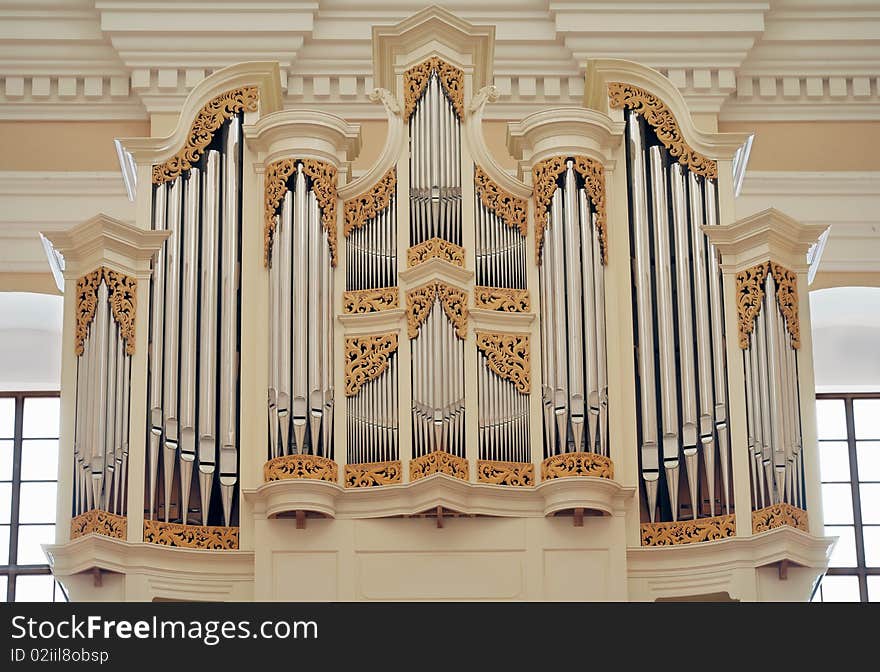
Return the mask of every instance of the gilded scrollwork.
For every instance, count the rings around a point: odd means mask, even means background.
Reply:
[[[343,293],[343,312],[347,314],[359,314],[377,312],[397,308],[399,304],[399,288],[395,286],[381,288],[347,291]]]
[[[436,71],[442,86],[452,104],[458,118],[463,121],[464,79],[463,71],[447,63],[438,57],[434,56],[410,68],[404,72],[404,122],[409,120],[430,79],[431,73]]]
[[[264,478],[266,482],[279,480],[300,479],[321,480],[331,482],[336,482],[338,478],[338,468],[336,462],[328,458],[310,454],[292,454],[274,458],[264,464]]]
[[[641,523],[641,546],[662,546],[679,545],[719,540],[735,536],[735,514],[730,514],[708,518],[671,522]]]
[[[239,546],[239,527],[189,525],[153,520],[145,520],[143,526],[144,542],[173,547],[208,550],[237,550]]]
[[[392,166],[369,191],[346,201],[343,207],[343,214],[344,224],[343,233],[345,237],[349,236],[352,230],[363,226],[377,215],[388,207],[395,193],[397,183],[396,166]]]
[[[607,225],[604,166],[596,160],[582,156],[554,156],[539,162],[533,167],[533,196],[535,203],[536,263],[540,264],[543,244],[544,232],[547,226],[548,210],[557,186],[557,177],[565,171],[570,157],[573,162],[573,169],[583,178],[585,189],[595,209],[595,225],[599,241],[601,261],[603,265],[607,263]]]
[[[344,468],[344,483],[346,488],[367,488],[393,484],[402,482],[402,465],[400,461],[385,461],[368,463],[346,464]]]
[[[332,266],[335,267],[337,262],[337,225],[336,221],[337,195],[337,169],[329,163],[312,159],[302,159],[303,171],[311,180],[311,188],[315,195],[322,214],[322,225],[327,234]]]
[[[114,538],[125,540],[127,535],[127,517],[101,510],[95,509],[83,513],[72,519],[70,536],[71,540],[89,534],[97,534]]]
[[[98,289],[103,281],[107,286],[108,298],[112,316],[119,326],[119,334],[126,346],[126,354],[131,355],[135,354],[135,324],[137,301],[137,279],[105,267],[100,267],[77,280],[76,303],[75,353],[82,356],[84,349],[84,342],[88,334],[89,327],[96,313],[98,298]]]
[[[520,394],[530,394],[530,343],[528,334],[489,333],[476,331],[476,347],[485,357],[489,369],[504,380],[510,381]]]
[[[390,364],[390,355],[398,349],[398,335],[395,331],[390,333],[345,338],[345,396],[350,397],[356,396],[365,383],[378,379],[387,370]]]
[[[694,150],[685,140],[674,116],[665,103],[657,96],[638,86],[620,82],[612,82],[608,84],[609,107],[613,109],[631,109],[643,116],[648,124],[654,129],[658,138],[668,150],[671,155],[692,172],[710,179],[717,179],[717,162]]]
[[[407,252],[408,267],[413,267],[426,261],[433,258],[437,258],[443,260],[460,267],[464,267],[465,263],[465,250],[461,247],[438,237],[434,237],[414,246],[410,247]]]
[[[406,296],[407,304],[406,312],[409,339],[417,338],[421,326],[430,313],[435,300],[439,300],[444,312],[452,323],[456,330],[456,335],[463,341],[466,337],[468,316],[467,295],[465,291],[447,284],[441,281],[434,281],[408,291]]]
[[[445,474],[461,480],[468,480],[469,474],[467,459],[453,455],[444,451],[437,450],[410,461],[410,481],[415,481],[437,473]]]
[[[779,264],[771,261],[770,268],[776,284],[776,295],[777,303],[782,314],[791,339],[791,346],[796,349],[800,348],[800,338],[798,308],[799,303],[797,289],[797,275]]]
[[[786,503],[782,503],[763,508],[752,512],[752,530],[755,534],[783,526],[788,526],[808,532],[809,528],[807,511]]]
[[[532,486],[535,482],[535,475],[534,464],[530,463],[484,460],[478,460],[477,472],[479,482],[501,485],[524,487]]]
[[[504,312],[525,313],[531,311],[530,295],[528,290],[524,289],[506,288],[482,286],[474,286],[474,307]]]
[[[476,165],[474,175],[475,189],[480,198],[482,205],[492,212],[508,226],[519,230],[524,238],[527,234],[528,227],[527,206],[527,200],[517,197],[503,189],[494,181],[487,174],[481,167]]]
[[[257,111],[258,87],[241,87],[223,93],[212,99],[202,107],[193,122],[183,148],[170,158],[161,164],[154,166],[152,170],[152,182],[157,185],[175,179],[183,172],[190,169],[199,159],[212,140],[215,133],[225,121],[242,111],[253,112]]]
[[[296,159],[284,159],[267,164],[265,172],[264,203],[264,266],[269,267],[276,225],[275,218],[279,207],[288,189],[288,178],[296,171]]]
[[[765,262],[741,271],[736,274],[736,295],[738,319],[739,345],[740,349],[748,349],[750,336],[754,329],[755,319],[760,312],[765,294],[764,285],[769,267]]]
[[[549,457],[542,462],[541,476],[543,481],[551,479],[574,476],[591,476],[610,479],[614,477],[612,461],[607,457],[596,453],[582,452],[565,453]]]

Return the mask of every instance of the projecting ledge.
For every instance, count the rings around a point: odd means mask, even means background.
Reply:
[[[308,479],[295,479],[267,482],[256,488],[243,490],[243,495],[254,507],[255,513],[271,518],[300,511],[314,512],[329,517],[350,519],[413,516],[438,507],[464,515],[510,517],[543,517],[566,511],[591,511],[606,515],[623,515],[636,490],[606,478],[592,477],[577,477],[559,478],[544,482],[535,487],[514,487],[482,483],[471,483],[442,474],[435,474],[410,483],[387,485],[372,488],[344,489],[335,483]]]

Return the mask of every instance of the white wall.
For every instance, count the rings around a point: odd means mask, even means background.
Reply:
[[[32,293],[0,292],[0,390],[8,391],[43,390],[60,390],[62,312],[63,297]]]

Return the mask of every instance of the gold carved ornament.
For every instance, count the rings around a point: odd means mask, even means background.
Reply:
[[[754,534],[770,530],[778,527],[789,526],[807,532],[809,531],[807,512],[788,503],[775,504],[752,512],[752,530]]]
[[[764,287],[768,269],[767,264],[763,263],[738,272],[736,276],[736,295],[738,319],[739,345],[740,349],[748,349],[750,336],[754,329],[755,319],[760,312],[765,294]]]
[[[453,455],[447,452],[437,450],[410,461],[410,481],[415,481],[437,473],[445,474],[461,480],[469,480],[468,459]]]
[[[543,481],[558,478],[574,476],[591,476],[610,479],[614,477],[613,463],[609,458],[596,453],[573,452],[565,453],[549,457],[542,462],[541,475]]]
[[[557,187],[557,177],[566,171],[569,158],[573,159],[573,169],[583,178],[585,189],[593,205],[595,212],[595,225],[600,247],[600,261],[604,266],[607,262],[607,222],[605,192],[605,180],[604,167],[596,160],[582,156],[555,156],[536,163],[533,167],[533,194],[535,205],[536,263],[540,266],[543,245],[544,231],[546,230],[550,204]]]
[[[485,483],[510,486],[525,487],[534,485],[535,477],[534,464],[529,463],[483,460],[479,460],[477,468],[478,480]]]
[[[402,465],[400,461],[388,461],[368,463],[346,464],[344,470],[344,482],[346,488],[365,488],[393,484],[402,482]]]
[[[336,482],[338,478],[338,471],[336,462],[324,457],[308,454],[294,454],[274,458],[264,464],[264,480],[268,482],[277,480],[302,479],[319,480],[331,482]]]
[[[108,289],[108,300],[113,318],[118,323],[120,336],[126,345],[126,354],[131,355],[135,354],[135,328],[137,279],[104,267],[100,267],[77,280],[76,301],[75,352],[76,356],[83,355],[85,340],[88,334],[89,327],[96,314],[100,284],[105,281]]]
[[[718,540],[735,536],[735,514],[730,514],[715,517],[684,521],[673,522],[641,523],[641,546],[661,546],[680,545]]]
[[[478,164],[475,168],[474,179],[476,191],[483,206],[500,218],[508,227],[518,229],[524,238],[527,234],[528,225],[527,212],[527,201],[508,192],[495,183]]]
[[[430,79],[431,73],[436,71],[443,89],[449,98],[459,120],[463,120],[464,78],[463,71],[447,63],[438,57],[434,56],[406,70],[403,75],[405,108],[404,113],[404,122],[409,121]]]
[[[113,538],[125,540],[127,535],[127,517],[95,509],[86,512],[77,516],[71,520],[71,529],[70,536],[71,540],[89,534],[97,534]]]
[[[435,300],[439,300],[444,312],[455,328],[455,334],[463,341],[467,335],[467,322],[468,318],[467,295],[463,289],[459,289],[438,280],[406,292],[406,315],[407,333],[410,338],[416,338],[419,334],[419,329],[428,317]]]
[[[312,159],[283,159],[269,164],[266,168],[264,192],[264,266],[269,268],[276,226],[275,219],[280,205],[288,189],[288,180],[296,171],[297,164],[302,164],[303,173],[311,180],[310,190],[315,194],[321,212],[322,226],[327,234],[331,260],[331,264],[334,268],[337,263],[337,234],[336,219],[337,197],[337,171],[335,167],[325,162]]]
[[[525,289],[504,288],[483,286],[474,286],[474,307],[504,312],[519,313],[529,312],[531,308],[529,291]]]
[[[407,252],[407,257],[408,267],[413,267],[426,261],[433,258],[437,258],[443,260],[460,267],[464,267],[465,263],[465,252],[464,248],[438,237],[434,237],[409,248]]]
[[[399,288],[395,286],[382,288],[347,291],[343,293],[343,312],[347,314],[359,314],[377,312],[397,308],[399,304]]]
[[[798,308],[797,275],[779,264],[771,262],[770,266],[776,285],[776,295],[777,303],[784,319],[791,338],[791,346],[795,349],[800,349],[800,338]]]
[[[235,550],[239,548],[239,527],[189,525],[152,520],[145,520],[143,526],[144,542],[173,547],[208,550]]]
[[[511,382],[520,394],[530,394],[530,346],[529,335],[524,334],[491,333],[476,331],[476,347],[486,358],[488,368],[501,378]]]
[[[609,107],[613,109],[629,109],[638,112],[654,130],[658,138],[668,150],[671,155],[692,172],[710,179],[717,179],[717,162],[691,148],[684,139],[674,115],[660,98],[644,89],[627,83],[612,82],[608,84]]]
[[[242,111],[253,112],[257,111],[258,95],[258,87],[241,87],[226,92],[217,96],[204,105],[198,113],[192,125],[183,148],[163,163],[152,167],[152,182],[157,185],[175,179],[183,172],[190,169],[199,159],[204,151],[211,142],[215,133],[225,121]]]
[[[388,170],[378,182],[367,192],[344,202],[343,210],[344,227],[343,232],[345,237],[349,236],[352,230],[363,227],[366,223],[390,205],[391,200],[395,193],[397,184],[396,165]]]
[[[360,390],[366,383],[376,380],[389,368],[391,354],[398,349],[398,333],[392,333],[345,338],[345,396],[350,397],[356,396]]]

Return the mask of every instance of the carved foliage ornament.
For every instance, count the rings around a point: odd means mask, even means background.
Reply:
[[[264,481],[271,481],[293,479],[302,479],[321,480],[331,482],[336,482],[338,477],[337,463],[325,457],[308,454],[294,454],[277,457],[264,464]]]
[[[257,111],[258,95],[258,87],[241,87],[226,92],[212,99],[201,108],[192,125],[184,147],[164,163],[154,166],[152,170],[152,182],[157,185],[175,179],[183,172],[190,169],[199,159],[206,148],[211,142],[215,133],[225,121],[242,111],[253,112]]]
[[[415,481],[437,473],[442,473],[463,480],[468,480],[468,460],[443,451],[438,450],[410,461],[410,481]]]
[[[603,265],[607,263],[607,226],[604,167],[596,160],[581,156],[568,157],[564,156],[555,156],[536,163],[533,167],[533,195],[535,203],[535,227],[536,263],[540,266],[544,235],[549,214],[549,207],[556,189],[558,176],[566,171],[569,157],[573,162],[573,169],[583,178],[585,189],[593,205],[595,212],[595,225],[600,247],[600,260]]]
[[[483,460],[479,460],[477,470],[479,482],[501,485],[525,487],[534,485],[534,479],[535,475],[534,464],[528,463]]]
[[[771,262],[770,266],[776,285],[776,297],[778,306],[785,320],[786,326],[790,334],[792,348],[800,349],[800,338],[798,308],[797,275],[779,264]]]
[[[529,312],[531,308],[529,291],[522,289],[489,287],[485,286],[474,286],[474,307],[504,312],[521,313]]]
[[[210,550],[235,550],[239,548],[239,527],[189,525],[152,520],[145,520],[143,525],[144,541],[153,544],[184,548]]]
[[[344,471],[345,488],[357,488],[374,487],[402,482],[402,465],[400,461],[387,461],[382,462],[351,464],[346,464]]]
[[[399,304],[399,287],[391,287],[371,289],[346,291],[343,295],[343,311],[347,314],[358,314],[376,312],[397,308]]]
[[[510,381],[521,394],[530,394],[530,352],[529,335],[523,334],[490,333],[477,331],[476,336],[476,345],[478,349],[486,358],[488,368],[504,380]]]
[[[332,266],[335,267],[337,262],[337,234],[336,219],[337,197],[337,171],[335,167],[325,162],[312,159],[284,159],[266,165],[264,199],[264,266],[269,266],[276,227],[275,218],[281,203],[288,190],[289,179],[296,171],[297,165],[301,163],[303,172],[310,180],[310,189],[315,195],[321,211],[322,225],[327,234]]]
[[[127,521],[126,517],[95,509],[86,512],[77,516],[71,520],[71,529],[70,536],[71,540],[89,534],[96,534],[124,540],[127,535]]]
[[[783,526],[789,526],[807,532],[809,531],[808,520],[808,515],[806,511],[786,503],[772,505],[752,512],[752,530],[755,534]]]
[[[479,166],[475,166],[474,180],[477,193],[483,206],[493,213],[509,227],[518,229],[524,238],[527,234],[528,225],[527,214],[527,200],[517,197],[503,189],[489,177],[487,173]]]
[[[409,121],[430,79],[431,73],[436,71],[443,89],[449,98],[459,120],[463,120],[464,76],[463,71],[447,63],[438,57],[434,56],[421,63],[410,68],[404,72],[404,94],[405,98],[404,121]]]
[[[345,338],[345,393],[347,397],[356,396],[365,383],[378,379],[390,366],[390,355],[398,349],[398,333],[392,333]]]
[[[662,546],[679,545],[718,540],[735,536],[735,514],[730,514],[715,517],[692,520],[673,522],[645,523],[641,524],[641,546]]]
[[[389,169],[381,179],[367,192],[351,199],[345,201],[343,210],[344,222],[343,232],[345,237],[349,236],[352,230],[360,228],[389,206],[396,190],[397,179],[396,166]]]
[[[739,344],[740,349],[748,349],[750,336],[754,329],[755,318],[759,315],[765,295],[765,284],[768,273],[772,273],[776,286],[776,301],[784,320],[791,339],[791,346],[796,349],[800,348],[797,283],[797,274],[774,262],[765,262],[736,273]]]
[[[415,266],[433,258],[437,258],[443,260],[460,267],[464,267],[465,263],[465,251],[462,247],[438,237],[434,237],[409,248],[407,252],[407,259],[409,268]]]
[[[410,339],[417,338],[421,326],[427,318],[434,304],[435,300],[439,301],[446,315],[456,329],[456,334],[462,341],[466,338],[468,314],[467,301],[467,296],[465,291],[449,285],[440,281],[434,281],[407,292],[407,313],[408,335]]]
[[[76,293],[75,355],[83,355],[85,339],[88,335],[89,327],[96,313],[100,283],[105,282],[108,289],[108,299],[113,317],[119,326],[120,337],[126,343],[126,354],[133,355],[135,351],[135,325],[137,280],[131,277],[105,267],[101,267],[78,279]]]
[[[573,452],[556,455],[544,460],[542,464],[542,481],[558,478],[574,476],[590,476],[613,479],[613,463],[609,458],[596,453]]]
[[[692,172],[710,179],[717,179],[717,162],[691,148],[684,139],[674,116],[665,103],[655,95],[642,88],[627,83],[613,82],[608,84],[609,107],[613,109],[631,109],[643,116],[648,124],[654,129],[658,138],[673,156]]]

